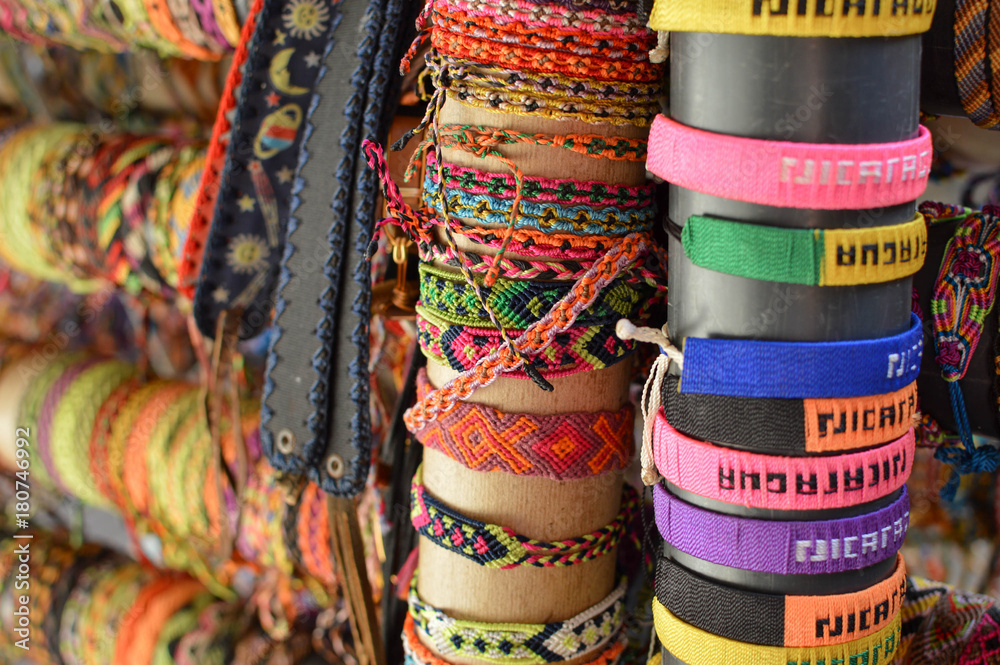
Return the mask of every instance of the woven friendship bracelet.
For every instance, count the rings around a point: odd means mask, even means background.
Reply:
[[[835,664],[890,663],[895,660],[901,637],[901,618],[898,613],[879,630],[871,635],[839,644],[810,647],[779,647],[750,644],[721,637],[681,621],[654,598],[653,603],[653,615],[656,632],[664,649],[687,665],[716,665],[722,663],[745,665],[802,665]]]
[[[758,520],[725,515],[693,506],[672,495],[660,483],[653,488],[656,523],[664,540],[678,550],[698,559],[735,569],[784,575],[837,573],[865,568],[894,556],[903,544],[909,524],[909,502],[906,488],[889,506],[855,517],[813,522]]]
[[[514,259],[487,254],[480,254],[469,252],[462,252],[453,247],[438,244],[418,246],[419,257],[422,261],[430,263],[436,262],[445,264],[457,269],[464,264],[471,273],[485,273],[496,265],[499,269],[498,276],[513,279],[544,281],[576,280],[583,276],[592,265],[593,261]]]
[[[633,341],[619,339],[612,324],[601,324],[592,326],[574,326],[556,337],[545,352],[531,355],[532,366],[547,377],[560,376],[610,367],[630,356],[635,349]],[[471,327],[439,321],[424,308],[418,306],[416,321],[420,347],[426,358],[461,372],[471,370],[479,362],[497,352],[505,343],[497,329]],[[523,369],[506,374],[512,377],[527,377]],[[519,335],[524,331],[508,330],[510,334]]]
[[[556,179],[528,176],[523,176],[519,194],[522,200],[526,201],[613,206],[624,208],[641,208],[654,205],[654,185],[627,186],[596,181],[583,181],[571,179]],[[497,198],[514,199],[518,194],[518,183],[512,174],[494,173],[448,163],[442,163],[439,170],[437,158],[433,151],[429,151],[426,160],[424,188],[437,188],[443,179],[447,189],[461,189],[474,194],[487,194]]]
[[[714,133],[689,127],[661,115],[654,120],[649,139],[648,170],[674,185],[724,198],[772,206],[811,209],[859,209],[876,208],[914,201],[923,193],[929,175],[932,153],[930,130],[921,126],[917,137],[894,143],[848,145],[799,143],[745,138]]]
[[[736,222],[696,215],[688,218],[680,235],[685,254],[696,265],[719,272],[765,281],[824,286],[848,286],[886,282],[910,276],[922,267],[927,251],[927,230],[923,217],[919,212],[914,220],[899,225],[852,229],[795,229]]]
[[[481,13],[489,15],[499,22],[507,20],[528,21],[541,26],[560,25],[590,32],[610,32],[616,34],[632,34],[643,29],[645,25],[645,19],[640,17],[633,11],[628,13],[618,14],[597,10],[594,5],[579,5],[572,7],[567,7],[554,3],[535,3],[528,0],[448,0],[447,4],[474,13]]]
[[[663,412],[670,425],[687,436],[723,446],[752,450],[759,453],[789,456],[850,451],[879,445],[903,436],[912,427],[917,408],[917,391],[915,382],[897,391],[881,395],[847,398],[793,400],[686,394],[678,392],[679,377],[666,375],[661,392]],[[759,437],[762,431],[767,431],[767,437]]]
[[[907,331],[893,336],[876,339],[834,342],[787,342],[694,338],[685,338],[680,389],[682,393],[771,398],[819,398],[852,397],[890,393],[901,389],[916,380],[920,366],[923,344],[921,320],[911,313],[911,325]]]
[[[661,412],[655,418],[653,451],[656,467],[662,476],[681,489],[729,504],[781,510],[808,510],[846,507],[870,502],[892,493],[904,484],[910,473],[915,446],[912,428],[900,438],[876,448],[832,456],[782,457],[724,448],[684,436],[670,425]]]
[[[881,0],[840,2],[833,0],[800,0],[796,3],[779,0],[657,0],[650,15],[649,26],[656,30],[679,32],[705,32],[802,37],[888,37],[922,33],[930,28],[936,3],[932,0]]]
[[[567,206],[559,203],[540,203],[522,200],[519,204],[517,214],[514,220],[514,228],[532,228],[544,231],[552,230],[575,234],[613,236],[651,229],[656,211],[653,206],[624,209],[608,206],[596,208],[589,204]],[[481,224],[509,225],[514,201],[460,190],[449,190],[443,202],[441,188],[431,178],[424,176],[423,200],[428,207],[443,216],[446,205],[448,214],[458,217],[472,219]]]
[[[436,4],[430,9],[435,29],[472,37],[479,40],[508,44],[513,50],[527,47],[545,50],[557,50],[582,56],[594,56],[618,61],[642,63],[648,61],[648,53],[655,45],[655,34],[648,30],[641,30],[626,37],[609,34],[600,34],[563,28],[555,25],[530,27],[517,21],[498,22],[485,14],[470,14],[444,3]]]
[[[896,554],[896,570],[886,579],[866,589],[853,593],[819,596],[787,596],[749,591],[720,583],[692,572],[664,556],[660,557],[655,579],[656,599],[677,618],[692,626],[727,639],[764,646],[808,647],[840,644],[874,634],[896,619],[907,590],[906,569],[901,554]]]
[[[458,59],[439,53],[432,49],[425,57],[425,61],[434,78],[435,86],[453,90],[458,86],[484,91],[497,92],[515,92],[539,99],[542,104],[558,101],[576,101],[586,106],[594,104],[606,105],[620,110],[624,117],[632,116],[652,119],[659,111],[658,100],[663,88],[657,81],[649,83],[600,82],[590,79],[551,73],[540,74]]]
[[[992,9],[988,0],[955,0],[954,39],[955,79],[963,109],[972,121],[982,128],[995,129],[1000,122],[1000,111],[992,94],[995,89],[997,73],[989,60],[992,56],[994,35],[990,26],[996,19],[992,17]]]
[[[600,81],[651,82],[658,80],[661,74],[661,67],[648,62],[624,61],[595,56],[587,56],[554,50],[519,46],[513,49],[507,44],[483,40],[468,35],[435,28],[430,34],[431,45],[440,52],[460,59],[541,73],[556,73],[572,76],[592,78]]]
[[[454,82],[448,89],[448,99],[456,100],[466,106],[539,118],[560,119],[572,119],[591,124],[628,125],[649,127],[659,109],[651,105],[645,107],[617,106],[569,99],[551,98],[507,90],[495,90],[470,85],[466,83]]]
[[[496,317],[498,323],[505,328],[524,329],[536,322],[571,291],[573,282],[532,282],[498,279],[492,287],[480,286],[486,304]],[[472,287],[467,284],[460,273],[422,263],[419,267],[420,281],[420,306],[432,312],[435,320],[481,328],[495,327]],[[648,295],[644,286],[635,287],[620,277],[606,289],[602,290],[593,304],[577,318],[575,325],[586,326],[615,322],[620,318],[632,316]]]
[[[419,634],[441,655],[475,658],[484,662],[508,665],[530,665],[565,661],[603,650],[618,635],[624,620],[624,597],[627,582],[623,579],[610,594],[592,607],[569,619],[545,624],[519,624],[513,623],[493,624],[455,619],[421,601],[416,591],[416,575],[409,591],[409,613]]]
[[[629,485],[625,483],[620,512],[611,523],[589,534],[556,542],[539,541],[516,533],[511,528],[485,523],[465,516],[433,497],[422,484],[422,466],[416,470],[411,486],[411,522],[418,533],[440,547],[465,557],[487,568],[509,569],[524,565],[539,567],[564,567],[593,560],[614,550],[634,517],[638,504],[638,493]]]
[[[407,615],[404,621],[403,633],[404,665],[449,665],[448,661],[445,661],[438,657],[429,649],[420,642],[412,617]],[[600,653],[594,660],[589,661],[584,665],[616,665],[627,644],[627,639],[624,633],[620,633],[618,639],[612,642],[610,646]]]
[[[631,461],[634,450],[634,406],[630,403],[617,411],[560,413],[555,415],[509,414],[485,405],[461,401],[454,410],[412,432],[417,441],[425,446],[442,452],[470,469],[481,471],[501,471],[517,475],[545,477],[555,480],[568,480],[591,477],[626,468]],[[417,399],[424,399],[433,390],[422,368],[417,377]]]

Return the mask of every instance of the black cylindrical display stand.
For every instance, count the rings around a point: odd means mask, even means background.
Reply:
[[[696,33],[671,33],[670,116],[676,121],[702,130],[748,138],[799,142],[853,144],[895,142],[917,135],[921,37],[857,39],[768,37]],[[670,236],[668,325],[672,341],[683,349],[683,341],[689,336],[812,342],[888,337],[905,331],[910,323],[911,279],[853,287],[818,287],[753,280],[700,268],[689,262],[677,237]],[[678,228],[692,215],[707,215],[745,223],[800,228],[857,228],[906,223],[914,217],[915,202],[869,210],[808,210],[771,207],[724,199],[670,185],[669,217]],[[792,576],[752,573],[698,561],[665,547],[665,552],[690,570],[727,584],[772,593],[815,595],[848,593],[870,586],[892,574],[893,561],[838,575]],[[685,500],[719,512],[760,519],[833,520],[876,509],[876,505],[842,511],[759,511],[682,495]],[[681,662],[664,653],[664,665]]]

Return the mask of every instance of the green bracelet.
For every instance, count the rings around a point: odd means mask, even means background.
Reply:
[[[824,286],[849,286],[890,281],[913,275],[922,266],[926,255],[927,235],[923,217],[919,212],[913,220],[899,225],[846,229],[795,229],[736,222],[703,216],[691,216],[679,235],[685,254],[695,265],[722,273],[774,282]]]

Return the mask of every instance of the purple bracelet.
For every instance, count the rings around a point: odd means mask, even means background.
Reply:
[[[654,503],[657,526],[665,541],[678,550],[701,560],[737,569],[786,575],[835,573],[864,568],[894,556],[903,543],[909,522],[909,502],[906,487],[892,504],[874,512],[850,518],[811,522],[755,520],[719,514],[693,506],[672,495],[658,483],[654,488]]]

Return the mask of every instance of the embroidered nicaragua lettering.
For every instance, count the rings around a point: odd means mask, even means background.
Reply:
[[[719,465],[718,470],[719,488],[723,490],[758,491],[774,494],[794,493],[798,495],[835,494],[841,491],[840,482],[842,477],[844,492],[857,491],[899,478],[907,476],[907,465],[906,448],[902,448],[893,455],[862,465],[829,471],[821,483],[818,473],[795,473],[794,483],[789,482],[788,473],[780,471],[766,472],[740,470],[737,478],[737,470],[730,466]]]
[[[903,435],[910,427],[917,408],[916,384],[914,383],[898,391],[886,394],[855,399],[804,399],[806,452],[827,452],[880,444]]]
[[[817,169],[817,160],[785,156],[781,158],[780,182],[801,185],[834,185],[847,186],[901,182],[924,179],[930,174],[931,150],[924,150],[918,153],[877,160],[858,161],[845,159],[841,160],[819,160]]]
[[[789,0],[753,0],[753,16],[763,16],[766,9],[767,14],[784,16],[788,15],[791,8],[797,16],[831,17],[838,13],[842,16],[850,16],[853,11],[855,16],[880,16],[883,9],[882,0],[830,0],[797,0],[792,7]],[[890,10],[892,16],[914,14],[934,13],[934,0],[885,0],[885,8]]]
[[[890,664],[895,656],[896,648],[901,638],[901,628],[898,624],[896,629],[888,634],[879,642],[871,645],[863,651],[848,655],[847,659],[836,657],[827,659],[805,660],[788,660],[786,665],[877,665],[881,662]]]
[[[921,361],[923,342],[921,337],[917,342],[906,349],[904,349],[897,353],[889,353],[887,359],[888,364],[886,378],[901,377],[908,371],[912,372],[917,370]]]
[[[825,539],[799,540],[795,542],[795,558],[797,563],[820,562],[843,559],[851,559],[878,554],[888,549],[898,550],[896,543],[902,543],[908,529],[909,511],[889,525],[877,530],[855,536],[848,536]]]
[[[902,600],[906,593],[907,583],[905,577],[900,580],[900,586],[892,590],[890,595],[877,603],[873,603],[870,607],[835,615],[822,619],[816,619],[816,638],[835,637],[856,632],[868,630],[890,620],[896,616],[897,606]]]

